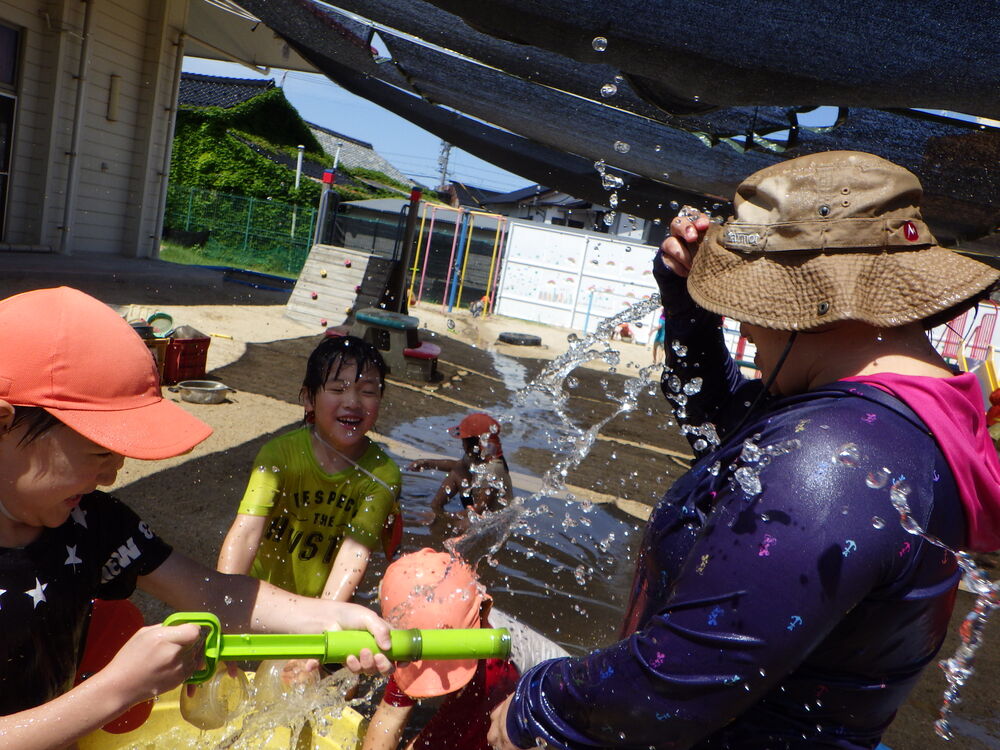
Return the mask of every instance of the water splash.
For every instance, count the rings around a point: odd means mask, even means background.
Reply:
[[[990,580],[985,571],[978,567],[969,553],[955,550],[924,530],[912,515],[908,502],[912,489],[906,479],[901,478],[892,485],[889,493],[890,501],[898,514],[901,525],[905,530],[954,555],[963,574],[965,583],[976,597],[973,608],[966,616],[959,630],[961,642],[953,655],[939,661],[947,682],[938,718],[934,723],[935,732],[942,738],[948,740],[953,738],[950,720],[955,705],[961,701],[961,689],[973,674],[976,654],[983,644],[983,634],[990,615],[1000,607],[1000,585]]]
[[[648,298],[640,301],[600,323],[594,333],[568,337],[568,350],[550,361],[532,381],[515,393],[512,400],[516,408],[544,400],[558,421],[557,437],[552,441],[557,460],[543,475],[540,488],[528,498],[516,497],[507,508],[494,513],[485,513],[462,537],[449,541],[446,545],[451,551],[474,565],[481,559],[495,555],[515,531],[526,527],[541,498],[557,494],[565,485],[568,476],[587,456],[605,425],[618,416],[636,409],[639,397],[655,383],[654,375],[660,368],[656,364],[640,369],[638,376],[625,380],[622,394],[608,395],[617,407],[612,413],[588,427],[582,428],[573,423],[566,412],[568,380],[572,371],[588,361],[600,361],[613,368],[620,364],[620,352],[611,346],[611,337],[621,324],[643,318],[660,306],[656,298]],[[601,383],[607,393],[611,385],[605,381]]]

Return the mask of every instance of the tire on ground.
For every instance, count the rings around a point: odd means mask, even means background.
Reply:
[[[503,332],[498,335],[498,341],[512,345],[523,346],[540,346],[542,342],[542,338],[536,335],[513,332]]]

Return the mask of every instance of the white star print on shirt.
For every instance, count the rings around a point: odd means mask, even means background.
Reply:
[[[87,528],[86,517],[87,511],[83,510],[78,504],[71,512],[71,516],[75,522],[85,528]]]
[[[76,565],[83,563],[82,559],[77,556],[76,553],[77,545],[72,546],[66,545],[68,556],[63,565],[73,565],[75,570]]]
[[[35,589],[27,590],[24,593],[32,597],[34,603],[32,608],[37,608],[39,603],[47,601],[44,592],[47,587],[47,583],[43,585],[36,576],[35,583]]]

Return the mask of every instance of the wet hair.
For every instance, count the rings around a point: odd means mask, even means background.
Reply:
[[[322,390],[331,375],[337,377],[346,362],[355,363],[357,370],[356,379],[360,379],[369,367],[374,367],[378,374],[380,386],[380,393],[384,391],[386,368],[384,360],[377,348],[360,338],[352,336],[327,337],[316,347],[309,357],[300,393],[301,399],[307,395],[314,400],[318,392]]]
[[[62,423],[42,407],[26,406],[15,406],[11,429],[24,425],[25,433],[18,442],[18,446],[22,447],[28,445],[49,430]]]

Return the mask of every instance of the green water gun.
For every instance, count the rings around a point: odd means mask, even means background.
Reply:
[[[349,654],[357,655],[366,647],[374,654],[384,653],[390,661],[403,662],[423,660],[456,660],[460,659],[509,658],[511,646],[510,634],[506,628],[492,629],[411,629],[390,631],[391,648],[385,651],[377,645],[373,635],[366,631],[327,631],[316,634],[222,634],[219,619],[211,613],[174,613],[164,620],[165,625],[192,623],[208,629],[205,641],[205,666],[185,681],[192,684],[199,684],[211,678],[219,661],[316,658],[324,663],[342,663]]]

